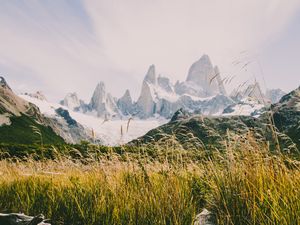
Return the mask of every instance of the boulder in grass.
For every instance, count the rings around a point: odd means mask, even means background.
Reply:
[[[23,214],[18,214],[14,213],[10,214],[4,214],[0,213],[0,224],[3,225],[52,225],[49,223],[49,220],[45,220],[44,216],[41,214],[37,216],[34,217],[25,215]]]
[[[215,223],[213,223],[213,217],[211,212],[206,209],[204,209],[201,213],[197,215],[194,221],[194,225],[215,225]]]

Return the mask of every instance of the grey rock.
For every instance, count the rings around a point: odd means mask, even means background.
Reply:
[[[23,214],[18,214],[14,213],[10,214],[4,214],[0,213],[0,224],[3,225],[51,225],[49,222],[49,220],[45,220],[44,216],[41,214],[37,216],[33,217],[31,216],[27,216]]]
[[[197,215],[194,221],[194,225],[214,225],[216,224],[211,221],[213,221],[213,217],[211,212],[206,209],[204,209],[201,213]]]

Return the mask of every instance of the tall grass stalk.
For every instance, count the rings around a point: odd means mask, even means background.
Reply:
[[[105,224],[192,224],[195,217],[204,207],[212,211],[218,224],[276,224],[281,225],[300,224],[300,178],[299,161],[289,156],[276,152],[270,153],[268,144],[257,143],[250,133],[248,137],[240,139],[232,137],[228,138],[227,148],[225,152],[213,151],[206,155],[204,150],[198,150],[196,160],[192,159],[188,160],[191,155],[172,142],[165,147],[157,150],[156,156],[160,160],[153,160],[150,155],[155,153],[144,146],[136,150],[138,157],[131,158],[130,154],[124,154],[127,160],[121,160],[114,152],[109,152],[101,158],[90,153],[89,159],[81,160],[82,154],[77,149],[72,149],[72,154],[76,154],[76,159],[59,155],[59,149],[54,149],[58,156],[53,160],[47,160],[35,161],[29,158],[25,161],[11,160],[0,160],[0,212],[23,212],[27,214],[34,214],[43,213],[56,224],[88,225]]]

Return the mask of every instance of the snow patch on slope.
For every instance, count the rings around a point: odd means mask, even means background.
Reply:
[[[230,107],[230,111],[228,112],[224,112],[223,115],[228,116],[240,115],[251,116],[253,115],[253,113],[257,112],[262,109],[265,105],[258,102],[256,99],[248,97],[243,99],[237,104],[234,105]],[[226,111],[226,109],[224,110]]]
[[[102,144],[112,146],[126,143],[141,136],[145,134],[150,130],[168,122],[166,119],[160,118],[153,118],[145,120],[134,119],[114,120],[108,120],[90,115],[83,114],[79,112],[76,112],[69,110],[70,116],[86,128],[88,132],[92,133],[94,131],[97,137],[102,140]],[[21,95],[19,96],[27,101],[32,103],[39,107],[40,111],[45,115],[49,117],[53,117],[57,116],[55,110],[60,107],[68,110],[67,108],[60,105],[61,104],[52,103],[34,98],[27,95]]]
[[[173,92],[168,92],[158,85],[155,85],[148,83],[149,89],[150,87],[151,96],[155,97],[154,98],[155,103],[156,102],[160,99],[164,99],[170,102],[176,102],[179,98],[180,96]]]

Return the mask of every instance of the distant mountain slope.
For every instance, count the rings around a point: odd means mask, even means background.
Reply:
[[[39,107],[42,113],[49,119],[57,121],[58,125],[62,126],[59,130],[63,132],[61,135],[67,140],[72,140],[78,143],[83,138],[79,133],[87,135],[87,139],[95,143],[106,145],[118,145],[126,143],[144,134],[150,130],[167,122],[167,120],[162,118],[156,118],[145,120],[141,120],[137,118],[112,119],[107,119],[70,110],[58,104],[35,98],[33,98],[27,95],[19,95],[23,98]],[[69,134],[69,138],[65,136]]]
[[[2,76],[0,79],[0,143],[8,143],[31,144],[36,143],[55,144],[64,143],[64,140],[58,135],[57,135],[49,125],[49,121],[40,113],[38,108],[32,104],[15,95]]]
[[[250,116],[230,116],[214,117],[199,115],[190,115],[182,110],[176,113],[170,122],[164,125],[150,131],[145,135],[130,144],[134,144],[156,143],[164,140],[164,142],[173,139],[186,148],[193,146],[204,148],[214,148],[225,149],[225,141],[229,140],[231,136],[246,136],[251,132],[256,140],[261,141],[269,141],[274,149],[276,149],[277,139],[282,150],[289,151],[295,151],[300,148],[300,86],[299,88],[283,97],[282,98],[279,103],[272,105],[269,110],[257,118]],[[275,127],[272,130],[271,121],[272,115],[274,119],[274,123]]]
[[[91,141],[93,140],[91,132],[85,129],[85,127],[78,122],[73,118],[71,116],[68,110],[64,108],[58,104],[53,104],[49,103],[46,99],[37,98],[34,94],[28,94],[24,95],[18,95],[22,98],[38,107],[43,116],[48,119],[46,120],[55,132],[57,134],[63,138],[67,143],[71,143],[73,144],[78,143],[82,141]],[[100,143],[97,139],[95,140]]]

